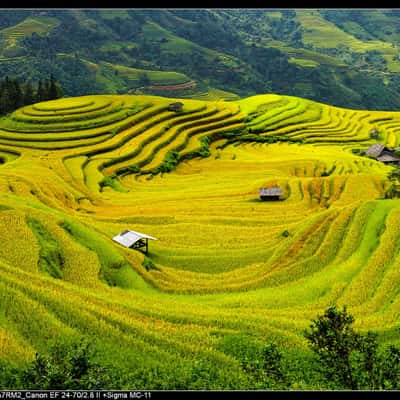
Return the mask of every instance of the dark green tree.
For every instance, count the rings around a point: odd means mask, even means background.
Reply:
[[[322,364],[327,375],[341,387],[347,388],[352,390],[357,389],[357,384],[355,381],[351,361],[351,354],[360,347],[360,335],[354,331],[351,326],[354,321],[354,317],[347,313],[346,307],[341,311],[335,305],[327,309],[323,315],[314,320],[309,330],[305,332],[305,336],[309,343],[312,350],[318,355],[319,359]]]
[[[283,356],[276,344],[270,343],[264,347],[263,352],[263,369],[265,373],[268,377],[272,379],[276,382],[283,383],[287,383],[287,378],[284,369],[282,361]]]
[[[23,92],[23,105],[29,105],[34,103],[35,101],[35,95],[33,87],[31,83],[32,82],[28,82],[24,85]]]
[[[381,357],[382,361],[380,371],[380,377],[382,384],[382,389],[389,390],[400,390],[400,349],[393,345],[389,345],[385,350]]]
[[[400,389],[400,349],[392,345],[383,350],[379,348],[378,335],[372,331],[362,334],[355,332],[351,325],[354,323],[354,317],[348,313],[345,306],[342,311],[335,306],[330,306],[323,315],[312,321],[310,329],[305,331],[305,336],[312,350],[316,353],[321,364],[323,373],[335,389],[367,390]]]
[[[36,95],[36,101],[39,102],[45,101],[47,96],[46,95],[46,90],[45,85],[42,81],[41,78],[38,83],[38,85]]]
[[[9,82],[9,91],[11,111],[15,110],[23,105],[23,95],[21,87],[17,79],[14,79]]]
[[[50,81],[48,92],[48,96],[49,100],[56,99],[60,97],[58,87],[57,89],[56,81],[53,75],[51,74],[49,83]]]
[[[381,368],[381,361],[378,351],[377,333],[369,332],[367,334],[361,336],[359,352],[355,353],[355,363],[359,367],[354,369],[354,373],[356,376],[357,388],[366,390],[371,389],[375,390],[378,389],[382,389]]]
[[[140,73],[138,77],[138,82],[140,87],[145,87],[149,85],[151,83],[147,73],[143,72],[144,73]]]
[[[44,90],[44,100],[50,100],[50,93],[49,95],[50,89],[50,81],[49,79],[45,79],[43,84]]]
[[[0,109],[2,114],[3,114],[9,113],[13,108],[13,104],[12,95],[13,87],[12,89],[13,84],[9,77],[7,76],[6,76],[4,81],[1,82],[0,87]]]

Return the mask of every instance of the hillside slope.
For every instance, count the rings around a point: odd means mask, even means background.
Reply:
[[[196,10],[164,9],[142,10],[138,9],[82,10],[0,10],[0,74],[16,75],[21,79],[37,80],[53,74],[69,96],[107,93],[124,94],[148,94],[205,100],[232,100],[261,93],[270,92],[302,97],[343,107],[366,109],[395,110],[400,108],[399,83],[400,63],[398,53],[400,34],[398,28],[398,10],[230,9],[204,9]]]
[[[46,351],[50,342],[85,337],[95,340],[101,351],[101,364],[120,373],[119,389],[134,376],[138,386],[151,389],[198,388],[206,375],[207,389],[254,389],[256,382],[242,369],[238,356],[229,352],[227,345],[244,336],[253,341],[273,341],[295,358],[307,353],[303,331],[314,317],[331,304],[347,305],[357,321],[356,329],[378,331],[383,342],[397,342],[400,310],[398,259],[400,200],[384,198],[390,184],[386,176],[393,168],[351,151],[365,148],[377,141],[395,147],[399,142],[400,113],[345,109],[290,96],[267,94],[230,102],[175,99],[154,96],[102,95],[59,99],[25,107],[0,120],[0,225],[2,241],[0,248],[0,353],[2,360],[19,365],[33,359],[36,350]],[[156,236],[147,256],[112,242],[112,237],[126,228]],[[258,197],[259,187],[282,186],[283,202],[261,202]],[[182,101],[182,111],[169,111],[169,103]],[[376,128],[379,138],[371,139],[370,130]],[[310,388],[299,376],[300,388]]]

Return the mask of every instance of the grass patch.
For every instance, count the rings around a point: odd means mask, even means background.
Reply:
[[[64,276],[62,272],[64,261],[63,256],[58,244],[49,231],[44,227],[40,221],[32,217],[26,217],[27,224],[33,232],[39,243],[40,249],[38,266],[41,271],[48,274],[54,278],[60,279]]]
[[[107,241],[99,234],[81,224],[79,224],[70,220],[66,220],[60,226],[75,239],[79,243],[90,250],[95,252],[99,259],[101,267],[99,278],[110,286],[117,286],[123,288],[132,288],[136,283],[138,278],[130,265],[114,246]]]
[[[145,271],[155,270],[159,270],[159,269],[156,265],[148,256],[144,256],[144,260],[142,264],[142,266],[147,270]]]
[[[123,187],[120,183],[118,177],[113,177],[105,176],[99,183],[101,189],[105,187],[109,187],[113,189],[118,192],[122,192],[125,193],[129,191]]]

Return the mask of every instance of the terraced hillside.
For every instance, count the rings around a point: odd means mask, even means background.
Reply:
[[[90,94],[121,94],[151,95],[212,101],[221,100],[238,100],[258,93],[273,92],[306,98],[346,108],[385,110],[396,110],[400,108],[399,51],[399,14],[397,9],[244,9],[128,9],[37,9],[3,9],[0,15],[0,75],[16,79],[20,82],[37,82],[53,75],[68,97]]]
[[[233,352],[228,352],[226,344],[243,334],[255,340],[276,342],[295,358],[307,348],[302,332],[313,318],[331,304],[348,305],[360,330],[377,330],[385,342],[398,342],[400,304],[398,263],[400,200],[384,198],[390,184],[386,176],[393,168],[351,151],[365,148],[377,141],[395,147],[399,144],[400,113],[343,109],[294,97],[269,94],[256,96],[233,102],[174,99],[152,96],[104,95],[59,99],[21,108],[0,121],[0,304],[0,357],[18,365],[34,358],[35,351],[47,349],[49,341],[82,337],[96,338],[102,350],[102,363],[134,369],[148,388],[162,388],[162,382],[168,382],[168,388],[196,388],[199,371],[214,371],[208,388],[254,388]],[[126,228],[156,236],[148,255],[118,245],[111,238]],[[282,202],[260,202],[258,188],[277,185],[284,189]],[[169,104],[182,101],[182,111],[169,111]],[[371,129],[378,130],[378,139],[370,137]],[[307,388],[307,382],[299,382],[300,388]]]
[[[0,30],[0,41],[1,45],[0,56],[0,62],[25,56],[26,51],[21,46],[21,42],[24,38],[33,34],[40,35],[46,34],[59,24],[59,21],[55,18],[40,16],[29,17],[22,21],[22,22],[8,28]]]

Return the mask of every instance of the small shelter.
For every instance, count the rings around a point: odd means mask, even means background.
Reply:
[[[282,195],[282,188],[278,187],[274,187],[270,188],[260,188],[259,191],[260,198],[263,202],[268,200],[273,201],[280,200],[280,196]]]
[[[365,152],[368,156],[375,158],[378,161],[385,163],[398,163],[400,162],[400,158],[395,155],[395,150],[391,149],[390,149],[379,143],[370,146]]]
[[[170,111],[172,111],[177,112],[182,111],[183,105],[183,103],[181,102],[177,102],[169,104],[168,109]]]
[[[379,143],[374,143],[376,144],[371,145],[365,152],[368,156],[376,158],[380,156],[383,151],[385,150],[385,146]]]
[[[130,230],[126,230],[113,237],[114,241],[128,248],[139,249],[144,247],[146,255],[148,252],[148,240],[156,240],[158,239],[149,235],[142,233]]]
[[[400,158],[397,157],[391,154],[385,154],[385,152],[383,152],[380,156],[376,158],[379,161],[385,163],[398,163],[400,160]]]

